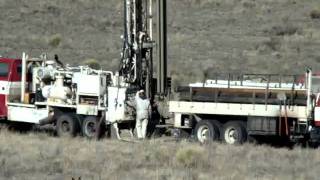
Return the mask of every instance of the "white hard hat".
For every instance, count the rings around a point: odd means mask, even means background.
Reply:
[[[137,91],[140,93],[144,93],[144,90],[139,90],[141,91]]]
[[[46,65],[55,65],[56,63],[56,62],[52,60],[48,60],[44,63],[46,63]]]

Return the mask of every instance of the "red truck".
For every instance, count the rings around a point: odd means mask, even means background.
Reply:
[[[10,99],[14,100],[15,98],[19,98],[21,85],[21,59],[0,58],[0,118],[2,119],[6,119],[7,115],[7,101]]]

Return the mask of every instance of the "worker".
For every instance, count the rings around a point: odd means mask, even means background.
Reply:
[[[136,100],[136,127],[137,135],[138,139],[145,139],[146,137],[147,127],[149,118],[151,117],[151,108],[150,101],[148,98],[147,99],[143,90],[141,90],[136,93],[135,102]]]
[[[64,67],[64,65],[59,59],[59,58],[57,54],[55,54],[54,57],[55,62],[59,65],[59,66]]]

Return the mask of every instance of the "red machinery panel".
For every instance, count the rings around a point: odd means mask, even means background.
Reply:
[[[6,106],[8,96],[10,91],[10,87],[12,83],[20,83],[21,79],[21,73],[20,69],[21,65],[21,60],[15,59],[0,58],[0,118],[5,118],[7,115],[7,104]]]

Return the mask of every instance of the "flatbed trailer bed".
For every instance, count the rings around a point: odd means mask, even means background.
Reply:
[[[313,129],[320,124],[318,115],[319,95],[312,91],[313,86],[312,81],[313,77],[311,71],[306,72],[305,83],[297,82],[295,77],[293,81],[275,83],[268,80],[264,82],[246,80],[246,81],[233,80],[229,78],[228,80],[208,80],[202,83],[195,83],[188,86],[176,88],[179,95],[177,100],[173,100],[169,102],[169,111],[172,115],[175,128],[194,134],[201,143],[210,140],[222,140],[230,144],[246,142],[249,135],[254,136],[258,135],[283,137],[294,141],[297,136],[301,139],[306,139],[312,136]]]
[[[291,118],[295,118],[302,122],[306,122],[308,117],[307,108],[306,106],[287,106],[286,110],[282,107],[280,111],[280,105],[273,105],[251,104],[227,103],[221,103],[201,102],[197,102],[175,101],[171,101],[169,106],[171,112],[175,112],[175,114],[184,114],[188,113],[193,114],[221,115],[230,116],[253,116],[276,117],[280,117],[278,116],[284,117],[287,112],[287,117]]]

